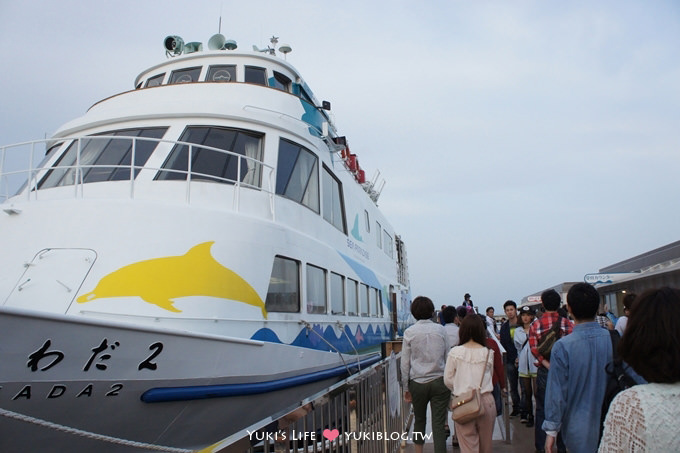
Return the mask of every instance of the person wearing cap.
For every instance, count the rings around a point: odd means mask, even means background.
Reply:
[[[535,310],[529,306],[521,306],[519,312],[520,323],[515,331],[514,340],[514,345],[518,352],[517,361],[519,379],[522,391],[520,407],[520,422],[525,423],[528,428],[534,427],[534,417],[532,400],[536,383],[537,368],[531,353],[528,339],[530,327],[535,318]]]
[[[469,293],[464,294],[464,300],[462,304],[462,306],[466,308],[469,312],[476,312],[473,302],[472,303],[471,297]]]

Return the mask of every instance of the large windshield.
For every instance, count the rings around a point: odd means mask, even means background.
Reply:
[[[156,139],[162,138],[167,128],[158,128],[130,129],[107,132],[73,141],[49,171],[39,184],[39,189],[61,186],[72,185],[76,182],[88,183],[106,181],[127,180],[131,179],[130,166],[134,152],[134,176],[135,178],[158,144],[158,140],[133,140],[133,137]]]

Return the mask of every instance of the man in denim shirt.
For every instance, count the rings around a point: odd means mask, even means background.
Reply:
[[[552,452],[557,434],[561,432],[568,451],[583,453],[596,452],[598,447],[601,409],[605,393],[607,376],[605,370],[606,364],[612,360],[612,348],[610,334],[595,321],[600,299],[598,292],[593,286],[585,283],[577,283],[567,293],[567,305],[569,312],[575,319],[575,325],[571,334],[562,338],[556,342],[552,349],[545,400],[545,420],[541,427],[547,433],[545,447],[546,452]]]

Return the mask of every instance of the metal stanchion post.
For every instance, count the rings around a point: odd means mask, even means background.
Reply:
[[[503,416],[505,427],[505,441],[508,445],[512,443],[512,437],[509,414],[511,405],[510,402],[510,383],[508,378],[507,373],[505,373],[506,383],[506,387],[507,391],[503,398],[504,400],[504,407]],[[507,353],[503,353],[503,363],[506,363],[506,358]]]

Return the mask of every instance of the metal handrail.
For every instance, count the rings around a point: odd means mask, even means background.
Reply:
[[[400,366],[400,354],[392,354],[378,362],[321,391],[302,400],[300,404],[265,418],[203,449],[198,453],[247,453],[264,452],[347,453],[371,453],[375,452],[396,453],[403,451],[413,420],[411,404],[404,401],[401,380],[389,378],[396,377]],[[390,395],[397,396],[396,401],[390,401]],[[368,436],[368,441],[361,439]]]
[[[242,187],[250,189],[261,190],[270,195],[270,210],[273,216],[274,210],[273,167],[259,160],[232,151],[183,141],[141,137],[113,135],[88,135],[46,139],[18,143],[0,147],[0,202],[25,192],[27,201],[38,198],[39,192],[53,188],[41,188],[40,185],[50,171],[73,171],[73,184],[59,184],[60,187],[74,185],[74,198],[82,198],[84,194],[84,185],[89,184],[85,179],[88,170],[99,168],[107,168],[113,172],[119,169],[129,169],[130,198],[135,199],[135,188],[137,176],[144,171],[172,173],[186,175],[183,181],[186,185],[186,201],[191,204],[191,192],[192,182],[213,182],[232,185],[235,187],[233,205],[237,211],[240,206],[240,191]],[[96,139],[132,141],[130,164],[122,165],[103,165],[81,164],[83,140],[98,140]],[[181,170],[143,165],[135,165],[138,141],[155,142],[157,147],[161,144],[168,144],[172,146],[188,146],[188,155],[187,170]],[[192,171],[192,157],[197,150],[209,150],[237,158],[237,177],[233,179]],[[61,143],[60,148],[73,146],[73,142],[77,142],[76,160],[74,165],[65,165],[35,166],[36,144],[45,144],[46,148]],[[28,160],[28,168],[8,170],[9,152],[24,147],[31,147],[27,150],[23,150],[19,157]],[[257,185],[242,181],[246,178],[240,176],[244,158],[248,167],[262,169]],[[10,193],[10,178],[25,175],[17,190]],[[126,180],[115,180],[119,182]]]

